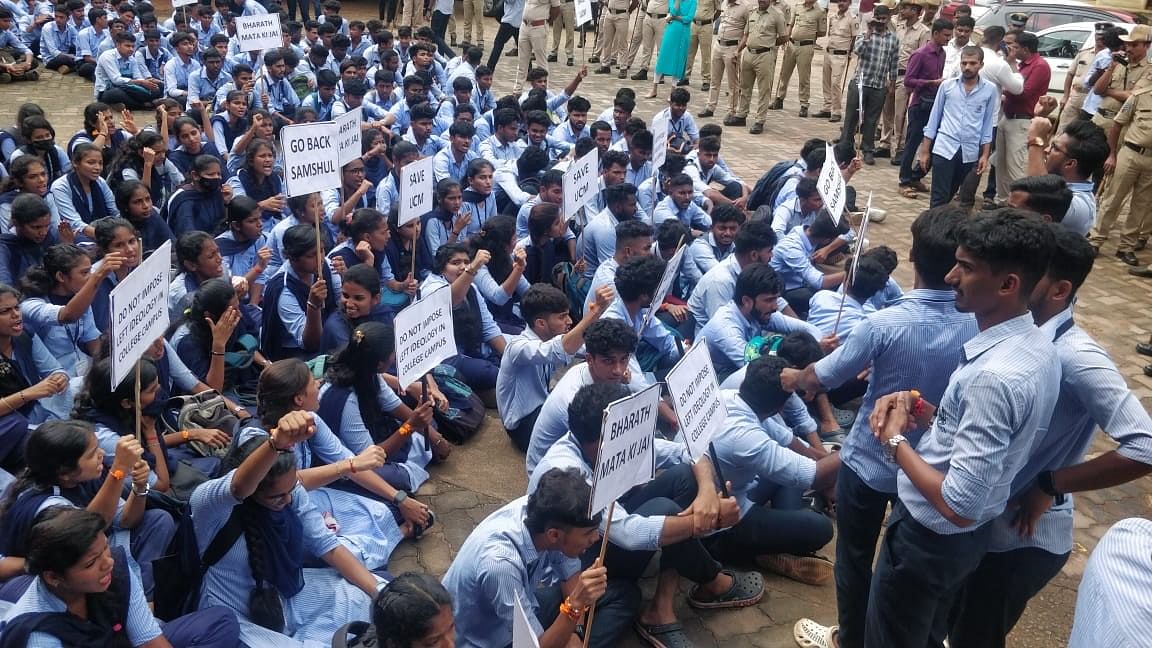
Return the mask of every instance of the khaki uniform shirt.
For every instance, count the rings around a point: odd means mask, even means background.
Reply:
[[[929,40],[931,34],[930,30],[917,19],[910,24],[899,21],[895,22],[894,32],[900,44],[900,49],[898,59],[898,70],[905,70],[911,55]]]
[[[1127,127],[1124,141],[1143,147],[1152,147],[1152,84],[1146,83],[1132,93],[1122,106],[1115,118],[1116,123]]]
[[[743,0],[737,0],[737,2],[723,2],[722,7],[722,14],[717,35],[720,40],[731,41],[738,41],[743,35],[750,15],[755,5],[755,1]]]
[[[747,36],[746,46],[750,48],[771,48],[776,46],[777,39],[786,33],[787,21],[782,13],[776,5],[772,5],[765,11],[756,10],[750,14],[745,29]]]
[[[694,18],[695,21],[703,21],[712,20],[715,16],[720,7],[720,0],[698,0],[696,11]]]
[[[559,0],[526,0],[526,4],[523,18],[525,23],[529,23],[548,19],[550,15],[550,7],[554,6],[559,8],[560,4]]]
[[[851,50],[854,44],[854,40],[859,30],[859,17],[849,9],[841,15],[837,10],[828,13],[826,32],[828,36],[827,50]]]
[[[646,13],[660,15],[667,15],[669,12],[669,4],[668,0],[649,0],[646,5],[645,8]]]
[[[796,6],[793,16],[790,35],[791,41],[814,40],[825,33],[826,29],[825,11],[815,4],[810,8],[805,8],[802,4]]]
[[[1119,66],[1113,72],[1108,89],[1113,90],[1126,91],[1131,90],[1139,84],[1152,68],[1148,60],[1137,62],[1132,60],[1127,67]],[[1097,109],[1112,112],[1119,110],[1123,102],[1112,97],[1103,97]]]

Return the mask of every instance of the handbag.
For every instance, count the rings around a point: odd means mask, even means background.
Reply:
[[[223,396],[214,390],[207,390],[194,395],[174,396],[167,401],[161,418],[168,431],[174,433],[191,428],[214,429],[223,431],[233,438],[241,420],[229,407]],[[229,448],[214,449],[201,441],[188,441],[186,447],[198,456],[223,458]]]

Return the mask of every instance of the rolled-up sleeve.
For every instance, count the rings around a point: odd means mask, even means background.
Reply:
[[[941,489],[942,497],[951,510],[960,517],[971,520],[979,520],[984,513],[987,499],[1004,477],[1003,472],[1008,462],[1005,457],[1014,433],[1023,423],[1024,416],[1016,407],[1022,407],[1026,397],[993,372],[985,370],[976,375],[965,388],[963,398],[966,403],[954,436],[954,448]]]

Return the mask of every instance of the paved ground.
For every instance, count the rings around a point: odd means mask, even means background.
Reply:
[[[447,464],[433,469],[433,478],[418,496],[435,508],[441,521],[419,544],[406,543],[396,551],[391,567],[396,573],[411,569],[443,574],[455,552],[476,523],[501,504],[524,493],[526,482],[522,459],[507,441],[493,411],[479,437],[455,452]],[[1087,554],[1112,523],[1128,516],[1148,516],[1152,507],[1152,481],[1144,479],[1132,484],[1077,498],[1076,551],[1065,570],[1032,603],[1009,643],[1014,646],[1045,648],[1063,645],[1069,633],[1077,585]],[[1152,379],[1142,375],[1145,359],[1133,353],[1133,343],[1146,339],[1152,329],[1149,307],[1152,302],[1152,282],[1129,277],[1123,264],[1111,257],[1114,247],[1108,245],[1082,292],[1077,307],[1077,322],[1104,344],[1144,406],[1152,406]],[[774,576],[766,576],[770,593],[760,605],[735,612],[699,613],[683,606],[680,612],[691,637],[700,646],[792,646],[791,625],[803,615],[829,623],[835,620],[834,589],[805,586]],[[750,184],[777,160],[795,157],[803,141],[812,136],[835,138],[839,129],[823,120],[796,118],[797,105],[795,80],[783,111],[770,112],[766,134],[751,137],[744,129],[726,129],[723,156]],[[0,89],[0,124],[11,124],[17,106],[26,100],[40,103],[57,129],[59,142],[65,142],[80,125],[83,107],[91,98],[91,87],[80,79],[45,73],[39,83],[9,85]],[[888,221],[870,228],[868,238],[875,244],[889,244],[905,258],[910,245],[909,225],[927,201],[903,199],[896,191],[896,169],[880,159],[876,167],[865,167],[854,181],[863,201],[869,190],[875,192],[874,204],[889,211]],[[579,91],[592,101],[594,112],[610,106],[616,88],[632,83],[640,97],[646,93],[648,85],[591,75]],[[515,63],[507,58],[497,77],[497,91],[508,91]],[[664,105],[655,100],[640,99],[635,115],[648,119]],[[553,64],[553,87],[563,87],[575,69]],[[704,108],[697,67],[690,109],[697,113]],[[912,285],[911,268],[904,262],[895,274],[905,288]],[[352,6],[346,14],[368,19],[370,8]],[[1093,444],[1092,453],[1105,452],[1112,444],[1102,437]],[[814,79],[813,111],[819,110],[819,83]],[[670,86],[660,86],[660,95],[666,97]],[[495,33],[495,25],[489,24],[489,42]],[[631,638],[622,645],[640,645]],[[583,53],[577,49],[577,66]]]

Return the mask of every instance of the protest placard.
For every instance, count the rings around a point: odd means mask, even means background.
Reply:
[[[705,339],[696,341],[666,377],[666,382],[689,453],[694,460],[708,455],[709,444],[715,433],[722,428],[727,414],[726,408],[721,398],[717,379]]]
[[[235,16],[236,36],[241,52],[247,52],[259,50],[272,50],[282,47],[283,40],[279,14],[272,13]]]
[[[405,386],[412,384],[442,361],[457,354],[452,314],[451,286],[444,286],[404,309],[395,316],[394,324],[396,364],[400,383]]]
[[[361,106],[347,112],[334,119],[337,131],[337,152],[338,164],[342,167],[351,161],[362,156],[361,133],[361,124],[363,107]]]
[[[654,477],[655,463],[654,441],[660,395],[660,385],[656,383],[635,394],[611,403],[606,409],[604,414],[599,452],[596,461],[592,494],[589,512],[591,516],[604,510],[634,486],[646,483]]]
[[[398,222],[401,226],[410,221],[420,217],[431,210],[435,183],[433,170],[434,166],[434,157],[426,157],[414,162],[409,163],[400,170],[401,182],[399,189],[399,197],[400,203],[398,217]]]
[[[528,617],[520,598],[515,596],[513,627],[513,637],[512,648],[539,648],[539,641],[528,619]]]
[[[599,177],[599,149],[593,148],[590,152],[574,162],[564,174],[563,183],[563,202],[565,215],[572,215],[595,198],[598,189]]]
[[[174,9],[179,7],[197,4],[199,0],[172,0],[171,4]]]
[[[850,281],[854,279],[861,255],[865,246],[865,236],[869,220],[872,201],[872,191],[869,195],[859,229],[850,272]]]
[[[826,162],[823,166],[817,181],[818,191],[824,203],[824,207],[830,214],[835,223],[839,224],[847,200],[846,185],[839,167],[835,162],[834,150],[830,144],[826,144]]]
[[[151,346],[156,339],[163,336],[169,324],[169,272],[171,260],[171,241],[167,241],[112,289],[109,297],[111,318],[111,387],[114,391],[132,371],[143,352]]]
[[[593,19],[592,6],[591,0],[575,0],[575,14],[576,26],[581,26],[589,22]]]
[[[641,328],[641,332],[650,325],[657,312],[659,307],[671,289],[674,282],[678,275],[686,249],[689,245],[681,244],[679,248],[669,261],[655,293]]]
[[[669,126],[667,112],[663,111],[657,115],[652,124],[653,146],[651,161],[654,175],[658,174],[660,167],[665,163],[667,152],[667,145]]]
[[[304,195],[323,190],[339,188],[341,184],[341,175],[337,160],[337,130],[334,122],[318,122],[283,126],[280,133],[284,162],[285,189],[288,197]]]

